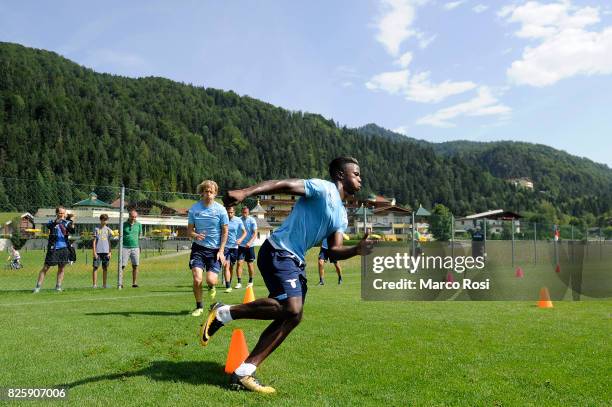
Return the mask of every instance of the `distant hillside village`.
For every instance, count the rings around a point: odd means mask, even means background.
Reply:
[[[364,234],[365,229],[388,240],[403,240],[411,237],[413,221],[422,240],[433,240],[429,228],[429,219],[431,212],[421,206],[415,210],[397,204],[395,198],[386,197],[379,195],[371,195],[365,201],[350,197],[346,202],[349,224],[347,233],[354,235]],[[173,208],[162,202],[148,199],[134,202],[125,202],[123,218],[127,220],[127,211],[134,207],[139,213],[138,221],[142,224],[145,238],[187,239],[187,218],[188,208]],[[99,200],[96,194],[92,192],[88,199],[77,202],[68,207],[68,213],[75,217],[76,235],[89,238],[99,222],[100,215],[105,214],[109,217],[108,224],[118,234],[120,215],[120,199],[107,203]],[[255,245],[260,245],[269,236],[273,229],[281,225],[291,211],[297,200],[295,196],[283,194],[257,196],[257,204],[250,209],[250,214],[256,219],[258,230]],[[489,230],[494,233],[501,233],[503,221],[521,219],[519,214],[498,209],[454,219],[455,232],[459,234],[472,232],[485,217]],[[21,215],[19,227],[22,236],[27,238],[46,237],[45,224],[55,218],[55,208],[40,208],[35,214],[25,213]],[[14,232],[13,220],[9,220],[3,225],[2,234],[7,236]],[[517,230],[521,227],[517,221]]]

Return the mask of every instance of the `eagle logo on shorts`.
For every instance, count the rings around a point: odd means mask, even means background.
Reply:
[[[297,279],[289,279],[285,281],[289,283],[290,283],[292,288],[296,288],[297,287],[296,283]]]

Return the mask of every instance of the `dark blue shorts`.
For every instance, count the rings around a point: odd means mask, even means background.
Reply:
[[[226,261],[230,261],[231,265],[235,264],[238,258],[238,248],[225,248],[224,251],[224,255],[226,259]]]
[[[104,267],[108,267],[108,266],[110,262],[109,254],[107,253],[98,253],[98,258],[93,260],[93,267],[96,268],[100,267],[100,266]]]
[[[334,264],[338,263],[337,262],[337,260],[333,260],[329,257],[328,250],[322,247],[320,249],[319,256],[318,258],[326,262],[328,261]]]
[[[194,242],[192,245],[189,264],[190,269],[196,267],[209,272],[219,273],[221,270],[221,262],[217,260],[218,249],[213,249],[202,246]]]
[[[267,240],[261,247],[258,255],[257,266],[269,292],[269,298],[273,298],[280,301],[285,300],[290,297],[302,297],[302,302],[305,301],[307,290],[307,280],[305,276],[305,263],[302,263],[297,257],[288,251],[275,249]]]
[[[252,246],[248,248],[244,246],[239,246],[238,249],[238,260],[244,260],[248,263],[250,263],[254,261],[256,257],[255,256],[255,251],[253,246],[252,248]]]

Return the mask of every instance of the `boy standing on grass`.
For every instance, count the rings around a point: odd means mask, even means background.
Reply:
[[[193,240],[189,264],[193,277],[193,291],[196,303],[196,307],[191,315],[196,317],[202,315],[203,311],[202,294],[203,273],[206,269],[206,280],[209,298],[212,303],[216,295],[216,286],[221,268],[225,261],[224,251],[228,236],[228,229],[229,219],[225,207],[214,200],[219,189],[215,181],[205,180],[198,186],[197,191],[201,196],[201,200],[197,202],[188,210],[188,234]]]
[[[108,268],[111,257],[111,244],[112,230],[107,226],[108,216],[109,215],[103,214],[100,217],[100,226],[95,228],[94,235],[94,240],[92,245],[93,251],[93,269],[92,273],[93,285],[93,289],[97,288],[97,271],[100,266],[102,266],[103,272],[103,288],[108,288],[107,283]]]
[[[278,192],[301,196],[286,220],[262,245],[258,257],[258,268],[269,292],[268,298],[261,298],[247,304],[233,305],[214,304],[200,332],[200,341],[203,346],[207,346],[211,338],[220,328],[236,319],[273,320],[262,333],[257,344],[246,359],[231,376],[231,385],[236,388],[262,393],[274,393],[276,389],[261,384],[254,375],[256,369],[286,338],[301,321],[307,288],[304,257],[307,251],[324,238],[328,239],[330,257],[337,260],[347,259],[357,255],[371,254],[373,243],[367,239],[367,234],[356,246],[343,247],[343,233],[347,226],[347,217],[343,201],[349,195],[354,195],[361,187],[360,170],[356,159],[348,157],[339,157],[330,162],[329,171],[332,182],[316,179],[293,179],[266,181],[244,189],[229,191],[224,200],[225,205],[234,205],[253,195],[266,194]]]

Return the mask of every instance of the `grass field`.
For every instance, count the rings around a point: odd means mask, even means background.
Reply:
[[[263,382],[277,387],[278,393],[272,397],[228,390],[223,369],[232,328],[244,329],[250,349],[267,323],[259,321],[237,321],[232,327],[220,331],[205,350],[199,346],[196,336],[200,319],[187,315],[193,306],[190,273],[187,269],[187,253],[172,253],[143,259],[140,288],[91,290],[89,266],[80,263],[68,269],[62,294],[54,292],[55,269],[46,277],[45,290],[35,295],[30,292],[42,260],[42,252],[23,253],[25,268],[19,271],[0,271],[0,322],[3,330],[0,345],[0,387],[69,387],[67,405],[265,405],[272,399],[275,405],[341,405],[580,406],[612,405],[610,385],[612,353],[610,343],[612,301],[556,302],[554,309],[537,309],[534,302],[365,302],[360,300],[359,259],[345,262],[345,283],[337,287],[332,266],[327,267],[328,283],[323,287],[316,286],[316,249],[308,253],[310,283],[303,322],[257,371]],[[217,294],[227,303],[240,302],[245,290],[236,290],[230,294]],[[257,297],[267,294],[259,277],[254,288]],[[111,283],[115,283],[116,275],[113,269]]]

